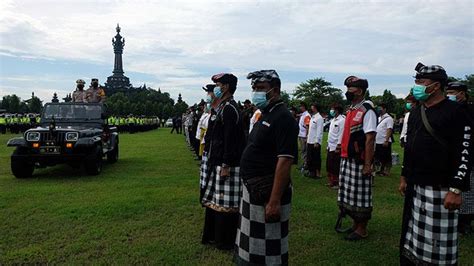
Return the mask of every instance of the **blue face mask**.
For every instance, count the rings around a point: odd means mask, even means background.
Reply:
[[[216,98],[220,99],[221,98],[223,93],[222,92],[221,88],[217,86],[214,88],[214,93],[216,97]]]
[[[413,95],[416,100],[420,101],[424,101],[428,99],[430,95],[429,93],[426,93],[426,89],[436,83],[433,83],[427,86],[421,85],[414,85],[412,88]]]
[[[330,111],[330,115],[333,117],[335,117],[336,113],[334,112],[336,111],[331,109]]]
[[[456,95],[448,94],[447,97],[449,100],[456,102],[457,100]]]
[[[408,102],[408,104],[407,102],[405,106],[407,110],[411,110],[412,106],[412,104]]]
[[[268,104],[268,102],[266,96],[267,93],[266,92],[254,91],[251,94],[251,99],[252,103],[256,105],[259,109],[261,109],[265,108]]]
[[[206,111],[207,113],[210,109],[211,111],[211,105],[212,104],[208,103],[206,105]]]

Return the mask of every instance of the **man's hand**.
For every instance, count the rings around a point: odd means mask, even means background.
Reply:
[[[276,222],[280,221],[281,204],[280,201],[275,201],[273,202],[268,202],[265,207],[265,221],[268,222]]]
[[[444,200],[444,207],[447,209],[452,211],[460,208],[462,201],[462,199],[461,194],[456,194],[450,191],[449,191],[446,196]]]
[[[362,174],[365,175],[372,175],[372,165],[370,164],[364,164],[362,171]]]
[[[388,147],[389,145],[389,141],[385,141],[383,144],[383,147]]]
[[[336,147],[335,152],[339,154],[340,152],[341,154],[341,146],[339,143]]]
[[[228,166],[224,166],[226,167],[221,167],[220,174],[220,176],[226,178],[224,177],[229,177],[230,175],[230,167]]]
[[[400,176],[400,182],[398,190],[401,196],[405,196],[406,189],[407,185],[406,178],[404,176]]]
[[[315,143],[317,144],[314,144],[315,148],[319,149],[321,146],[319,143]]]

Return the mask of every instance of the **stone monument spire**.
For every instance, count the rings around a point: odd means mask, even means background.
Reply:
[[[125,45],[125,40],[120,34],[121,29],[118,23],[117,24],[116,30],[117,34],[112,40],[115,55],[114,68],[113,73],[120,76],[124,74],[122,60],[123,49]]]

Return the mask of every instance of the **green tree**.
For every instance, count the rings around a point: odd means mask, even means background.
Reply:
[[[40,113],[42,109],[42,101],[37,97],[33,96],[30,100],[28,104],[28,106],[29,112],[36,113]]]
[[[321,111],[326,112],[330,109],[330,106],[335,103],[344,104],[341,90],[334,87],[333,88],[331,83],[327,81],[322,77],[314,79],[310,79],[305,82],[303,82],[297,86],[293,95],[296,100],[303,101],[309,105],[313,103],[317,103],[320,107]]]

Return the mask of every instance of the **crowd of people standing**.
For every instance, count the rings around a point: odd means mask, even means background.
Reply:
[[[234,249],[237,264],[288,264],[289,222],[293,190],[290,174],[292,165],[298,165],[298,144],[301,152],[299,168],[306,177],[321,178],[324,119],[318,103],[301,104],[299,114],[285,105],[281,98],[281,82],[276,70],[261,70],[247,74],[251,84],[251,101],[245,101],[243,108],[232,98],[237,88],[237,77],[229,73],[218,74],[211,77],[212,83],[203,87],[207,97],[205,103],[190,111],[184,120],[186,139],[200,161],[200,202],[205,209],[202,243],[213,245],[219,249]],[[457,264],[458,229],[465,233],[469,231],[474,211],[472,167],[472,131],[473,115],[472,104],[467,104],[467,86],[459,83],[447,83],[447,72],[440,66],[425,66],[421,63],[416,66],[415,84],[406,99],[408,112],[404,118],[400,143],[404,149],[403,166],[399,189],[405,199],[400,242],[400,265],[432,264]],[[347,241],[359,241],[368,238],[368,226],[373,210],[373,175],[389,176],[392,160],[391,147],[394,141],[394,120],[383,103],[376,106],[365,97],[369,86],[368,80],[349,75],[343,82],[347,89],[345,95],[350,105],[346,107],[334,103],[329,111],[330,118],[327,145],[326,167],[328,186],[338,191],[337,199],[340,217],[349,216],[353,222],[351,227],[345,230],[338,226],[337,231],[344,234]]]

